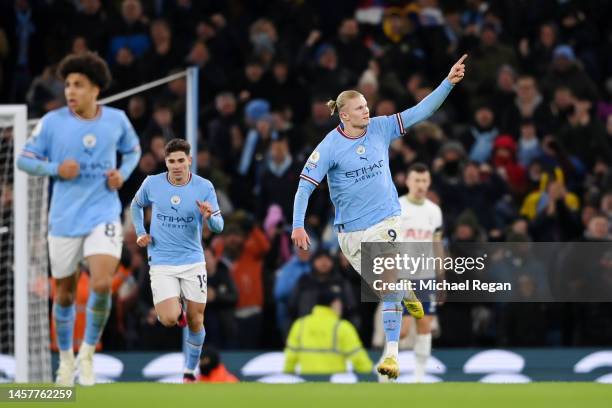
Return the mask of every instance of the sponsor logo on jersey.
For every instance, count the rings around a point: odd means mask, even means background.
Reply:
[[[406,229],[404,234],[405,238],[417,240],[425,240],[429,241],[432,240],[433,236],[433,232],[430,230],[426,230],[413,228],[409,228],[407,229]]]
[[[362,167],[357,169],[345,172],[345,178],[353,179],[357,182],[384,174],[383,173],[382,169],[384,165],[384,160],[379,160],[379,161],[367,166]]]

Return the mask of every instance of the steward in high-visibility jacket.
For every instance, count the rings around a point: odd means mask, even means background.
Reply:
[[[321,293],[317,300],[317,304],[312,310],[310,314],[295,321],[290,330],[285,350],[285,358],[284,373],[296,373],[296,366],[300,367],[299,374],[324,374],[341,373],[347,371],[347,361],[351,361],[354,371],[362,373],[371,373],[373,364],[363,346],[355,328],[350,322],[339,318],[342,304],[339,298],[329,293]]]

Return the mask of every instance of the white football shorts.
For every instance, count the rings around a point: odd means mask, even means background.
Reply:
[[[176,265],[152,265],[150,268],[150,278],[154,304],[156,305],[162,301],[174,297],[182,297],[188,300],[199,303],[206,303],[207,297],[207,276],[205,263],[198,263],[196,264],[174,266]]]
[[[338,233],[338,237],[340,248],[347,259],[356,271],[361,275],[361,242],[400,242],[400,216],[392,216],[364,230],[349,232],[342,232]]]
[[[118,221],[117,222],[98,224],[87,236],[73,237],[48,236],[49,254],[52,276],[57,279],[67,278],[76,272],[78,263],[89,256],[94,255],[109,255],[119,259],[121,258],[123,239],[122,224]]]

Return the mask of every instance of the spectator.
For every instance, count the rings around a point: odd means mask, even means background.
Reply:
[[[57,77],[56,66],[51,65],[45,68],[42,74],[34,79],[26,96],[26,100],[29,105],[30,114],[34,116],[41,116],[50,111],[58,108],[64,105],[65,101],[64,94],[64,83]]]
[[[542,95],[540,95],[535,78],[531,76],[520,76],[516,83],[516,98],[514,102],[506,108],[503,117],[502,131],[508,133],[517,139],[519,135],[519,125],[523,119],[531,119],[536,125],[537,129],[544,129],[549,122],[549,118],[546,115],[546,110]]]
[[[289,144],[287,138],[279,136],[271,141],[270,145],[258,185],[258,196],[257,205],[259,218],[263,219],[269,208],[272,204],[276,204],[280,206],[282,210],[282,215],[284,219],[291,220],[293,215],[293,203],[295,192],[295,187],[298,181],[302,166],[294,162],[292,156],[289,151]]]
[[[461,139],[462,144],[469,153],[469,159],[479,163],[483,163],[488,161],[491,155],[494,141],[499,133],[498,129],[495,125],[495,115],[493,109],[485,104],[476,109],[474,113],[474,122],[465,133]]]
[[[346,372],[348,369],[346,363],[350,361],[354,370],[360,373],[370,373],[373,365],[362,345],[357,332],[350,322],[340,319],[342,308],[341,293],[328,289],[316,296],[316,304],[310,313],[294,322],[289,333],[285,350],[285,362],[283,371],[287,373],[295,373],[298,366],[300,374],[328,374]]]
[[[505,64],[515,67],[517,66],[517,60],[516,55],[513,49],[499,42],[498,37],[500,28],[494,24],[486,23],[482,25],[479,45],[471,54],[470,76],[466,76],[465,86],[471,93],[486,92],[493,88],[496,81],[496,74],[499,67]]]
[[[232,133],[239,133],[241,138],[240,124],[237,115],[237,102],[235,96],[230,92],[223,92],[218,94],[215,98],[216,117],[209,122],[207,126],[207,140],[209,148],[212,154],[215,165],[227,173],[232,174],[233,172],[232,165],[237,162],[238,158],[235,154],[239,153],[232,149]]]
[[[230,372],[229,372],[221,360],[219,352],[213,347],[206,345],[200,358],[199,369],[198,382],[211,383],[236,383],[240,381]]]
[[[553,60],[548,72],[542,81],[542,86],[545,96],[550,96],[557,87],[564,86],[569,87],[574,95],[580,96],[592,101],[596,100],[598,96],[597,88],[593,82],[582,69],[576,60],[574,50],[568,45],[563,44],[556,47],[553,52]]]
[[[143,56],[141,62],[141,70],[143,79],[148,82],[165,77],[171,70],[177,66],[182,54],[173,40],[172,35],[172,31],[167,21],[162,19],[159,19],[152,22],[150,26],[150,37],[152,41],[152,46]]]
[[[367,64],[371,57],[370,50],[364,45],[360,36],[360,29],[357,20],[353,18],[345,18],[339,26],[336,39],[333,41],[333,45],[337,52],[339,59],[342,63],[351,73],[352,77],[357,77],[367,68]]]
[[[108,16],[102,5],[102,0],[82,0],[76,14],[72,20],[72,33],[85,39],[86,43],[94,52],[103,53],[107,51],[109,24]]]
[[[144,15],[141,0],[123,0],[121,4],[121,16],[111,25],[110,52],[110,60],[116,61],[118,52],[122,49],[127,49],[136,58],[140,58],[150,48],[150,41],[148,35],[148,18]]]
[[[186,57],[186,64],[199,67],[199,95],[201,103],[205,105],[213,102],[216,94],[221,90],[225,88],[227,79],[226,75],[222,67],[210,54],[208,47],[204,41],[196,41],[192,46]]]
[[[356,312],[356,301],[354,297],[349,283],[340,276],[334,269],[334,262],[330,254],[321,248],[312,256],[311,261],[312,266],[311,273],[303,275],[298,281],[289,302],[289,311],[292,318],[305,316],[315,306],[317,297],[321,293],[330,290],[337,292],[341,295],[343,308],[342,309],[342,316],[350,321],[358,323]]]
[[[230,271],[229,266],[224,258],[218,259],[211,250],[207,248],[205,252],[207,277],[207,304],[205,312],[205,318],[207,330],[206,349],[211,345],[220,349],[232,349],[237,343],[236,339],[238,331],[234,317],[234,307],[237,301],[238,295],[235,285],[230,275]]]
[[[276,302],[277,320],[277,325],[281,331],[284,339],[287,335],[290,327],[291,321],[288,310],[288,305],[290,300],[290,296],[294,291],[295,286],[304,274],[311,273],[310,250],[306,250],[298,248],[295,255],[278,271],[274,288],[274,297]]]
[[[225,228],[222,241],[218,241],[214,251],[216,255],[222,257],[222,261],[228,266],[234,282],[238,291],[238,300],[235,310],[235,314],[238,330],[244,333],[249,333],[249,336],[240,336],[238,340],[238,346],[243,349],[254,349],[260,346],[262,330],[263,284],[262,280],[263,266],[263,260],[270,247],[267,239],[259,227],[250,225],[247,232],[236,220],[231,224],[228,220],[228,224]]]

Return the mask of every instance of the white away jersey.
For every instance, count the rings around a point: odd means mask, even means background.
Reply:
[[[440,207],[426,198],[423,204],[416,204],[409,201],[407,195],[405,195],[399,198],[401,209],[400,224],[401,222],[401,237],[403,242],[431,242],[435,233],[441,231],[442,227],[442,213]]]

